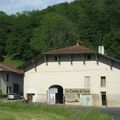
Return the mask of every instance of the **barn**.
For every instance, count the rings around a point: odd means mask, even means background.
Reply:
[[[24,70],[24,95],[27,99],[31,99],[32,102],[43,102],[51,104],[67,104],[72,105],[95,106],[120,106],[120,61],[108,56],[104,54],[104,48],[103,46],[99,46],[99,52],[94,51],[78,44],[77,45],[69,46],[67,47],[54,50],[43,53],[30,61],[29,61],[20,67]]]

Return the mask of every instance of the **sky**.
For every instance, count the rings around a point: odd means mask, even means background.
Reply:
[[[0,0],[0,11],[3,11],[7,13],[8,14],[15,14],[16,12],[27,11],[35,10],[39,9],[40,10],[46,8],[48,6],[54,5],[59,3],[66,2],[71,2],[74,0]]]

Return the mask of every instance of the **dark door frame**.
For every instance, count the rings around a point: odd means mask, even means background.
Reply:
[[[101,94],[102,105],[105,106],[107,106],[107,99],[106,92],[102,91]]]
[[[61,103],[59,104],[63,104],[63,87],[59,85],[53,85],[49,87],[49,91],[51,88],[57,88],[58,92],[56,93],[55,94],[55,103],[57,104]]]

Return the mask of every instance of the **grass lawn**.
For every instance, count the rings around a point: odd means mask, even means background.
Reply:
[[[99,111],[95,109],[79,110],[68,110],[64,108],[61,106],[57,106],[42,104],[31,104],[15,103],[0,103],[0,120],[112,120],[110,116],[100,113]]]
[[[11,66],[16,68],[17,67],[25,63],[24,61],[18,60],[13,60],[11,57],[7,56],[6,58],[5,56],[4,63],[10,65],[11,65]]]

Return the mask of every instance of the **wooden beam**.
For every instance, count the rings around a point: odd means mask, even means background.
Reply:
[[[60,65],[60,56],[57,56],[57,60],[59,65]]]
[[[71,65],[73,65],[73,62],[72,55],[69,55]]]
[[[95,54],[97,65],[99,65],[99,57],[97,53]]]
[[[110,67],[111,71],[112,69],[113,64],[112,66],[112,60],[110,60]]]
[[[37,68],[36,61],[34,60],[32,60],[32,62],[36,72],[37,72]]]
[[[47,67],[48,65],[48,59],[46,55],[45,54],[44,58],[46,65]]]
[[[83,63],[85,66],[85,55],[83,53],[82,56]]]

